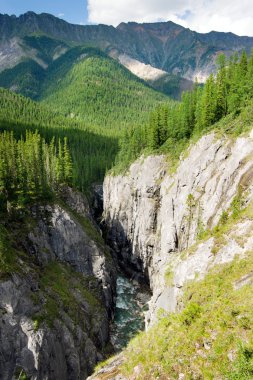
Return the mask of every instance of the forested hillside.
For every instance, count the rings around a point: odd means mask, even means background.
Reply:
[[[153,90],[118,63],[101,52],[94,49],[88,49],[74,48],[56,61],[50,68],[48,72],[47,77],[43,84],[41,99],[45,103],[67,116],[85,121],[87,125],[98,125],[104,128],[115,128],[118,130],[124,127],[145,122],[149,113],[157,103],[165,102],[168,98],[160,93]]]
[[[148,120],[148,114],[158,103],[170,101],[168,97],[155,90],[132,74],[117,62],[97,49],[76,47],[71,49],[66,53],[50,63],[48,67],[44,69],[36,62],[29,60],[22,62],[13,68],[0,72],[0,86],[11,89],[32,99],[41,101],[64,116],[77,120],[82,120],[86,126],[98,126],[104,128],[113,128],[117,131],[130,125],[143,123]],[[31,39],[30,43],[43,45],[43,41]]]
[[[14,68],[5,70],[0,73],[0,86],[11,90],[28,97],[32,99],[36,99],[40,94],[41,84],[45,77],[45,70],[36,62],[32,60],[27,60],[17,64]]]
[[[4,89],[0,89],[0,131],[13,131],[16,138],[20,138],[21,134],[24,138],[27,129],[34,131],[38,130],[41,135],[49,144],[54,137],[55,141],[62,140],[67,136],[70,151],[73,162],[73,182],[75,186],[84,191],[94,182],[102,181],[106,170],[112,166],[117,150],[117,138],[111,133],[106,132],[98,134],[88,130],[83,122],[64,117],[42,105],[36,103],[29,99]]]
[[[219,56],[218,63],[219,69],[217,75],[211,75],[208,79],[204,87],[199,87],[197,83],[193,91],[185,92],[180,103],[172,103],[168,106],[164,105],[159,106],[155,111],[151,113],[149,124],[136,128],[126,130],[120,144],[121,148],[117,159],[118,169],[126,167],[132,161],[138,157],[142,152],[146,153],[161,152],[170,154],[172,159],[177,158],[183,149],[192,137],[199,136],[214,127],[216,123],[225,117],[230,117],[231,120],[241,112],[245,119],[252,114],[252,107],[249,106],[253,96],[253,52],[249,58],[244,51],[241,56],[233,55],[228,61],[223,54]],[[237,127],[236,133],[240,133],[240,122]],[[245,109],[246,105],[250,107]]]
[[[57,141],[53,138],[48,145],[38,132],[26,131],[22,137],[18,140],[14,138],[13,132],[5,132],[0,133],[0,211],[6,211],[8,202],[8,208],[12,204],[17,207],[22,207],[27,203],[49,198],[53,191],[60,185],[71,185],[72,181],[72,163],[67,143],[67,139]]]
[[[57,140],[67,137],[73,163],[73,184],[85,192],[91,184],[102,180],[106,170],[111,168],[114,162],[118,144],[118,139],[123,129],[147,123],[149,115],[156,105],[166,102],[171,102],[169,98],[152,89],[115,61],[96,49],[75,47],[50,64],[48,68],[44,69],[38,64],[30,60],[19,64],[14,69],[6,70],[0,74],[0,83],[7,86],[13,86],[13,90],[17,90],[37,100],[42,100],[42,104],[0,88],[0,128],[13,130],[16,137],[24,135],[27,128],[33,131],[38,130],[49,144],[53,137]],[[56,47],[50,39],[30,37],[28,41],[32,47],[46,43],[52,50]]]

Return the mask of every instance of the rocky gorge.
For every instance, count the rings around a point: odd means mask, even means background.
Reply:
[[[146,315],[146,329],[156,325],[159,314],[183,311],[182,297],[189,281],[201,281],[213,268],[220,267],[237,259],[245,259],[251,255],[253,239],[252,228],[252,163],[253,143],[252,132],[236,139],[210,133],[191,146],[181,157],[176,169],[171,167],[165,156],[156,156],[142,157],[134,163],[124,175],[107,176],[104,183],[104,218],[107,229],[107,238],[124,265],[136,268],[150,285],[152,295]],[[120,371],[125,359],[125,351],[99,370],[91,379],[95,380],[106,379],[123,379],[130,378]],[[249,265],[248,273],[234,283],[234,289],[240,289],[246,284],[252,284],[252,272]],[[131,380],[144,378],[141,363],[132,369]],[[178,374],[180,379],[190,378],[190,372]],[[235,217],[239,209],[245,210],[240,218]],[[233,220],[222,230],[223,226],[231,216]],[[133,347],[130,347],[127,356],[129,361]],[[203,344],[204,349],[209,350],[210,346]],[[137,355],[141,348],[137,346],[136,351]]]
[[[9,224],[9,233],[6,237],[10,242],[8,249],[16,261],[15,274],[7,274],[1,276],[0,289],[0,369],[1,379],[73,379],[86,378],[97,362],[103,358],[109,341],[109,322],[113,313],[114,303],[116,273],[108,249],[104,244],[99,231],[92,220],[88,203],[84,196],[68,188],[64,190],[61,202],[56,201],[43,205],[33,207],[23,221],[22,232],[16,230],[15,222]],[[11,244],[15,236],[15,247]]]
[[[197,246],[198,236],[204,231],[215,227],[224,213],[229,213],[232,202],[238,196],[243,197],[244,207],[252,201],[252,180],[253,168],[252,164],[253,144],[253,138],[248,136],[232,139],[221,137],[217,137],[214,132],[203,137],[182,155],[176,171],[171,173],[169,164],[164,156],[154,156],[142,157],[132,165],[126,175],[108,176],[104,183],[104,217],[108,232],[108,238],[112,245],[126,265],[133,265],[144,275],[149,282],[153,294],[146,317],[147,326],[155,321],[157,312],[161,308],[170,311],[175,311],[177,307],[177,298],[182,289],[185,282],[196,277],[203,277],[213,265],[233,260],[234,256],[250,249],[252,238],[250,234],[245,240],[243,249],[236,243],[237,235],[243,234],[244,224],[237,226],[222,248],[213,254],[215,242],[212,236]],[[250,221],[245,224],[250,228]],[[194,252],[186,254],[190,249]]]
[[[237,257],[243,257],[252,251],[253,238],[252,229],[253,225],[251,208],[253,191],[252,174],[253,134],[248,132],[239,137],[228,137],[213,132],[202,137],[182,154],[176,168],[162,155],[142,157],[132,164],[125,174],[117,175],[107,174],[103,188],[103,222],[104,238],[113,251],[106,246],[99,229],[93,220],[91,208],[82,194],[67,188],[62,192],[60,200],[32,208],[30,217],[24,221],[24,231],[18,238],[15,223],[11,225],[10,232],[21,245],[9,248],[16,251],[18,267],[14,274],[3,276],[0,285],[1,335],[0,372],[3,379],[19,378],[23,374],[30,379],[84,379],[91,374],[97,362],[103,360],[110,351],[110,323],[115,311],[116,281],[118,266],[124,269],[126,274],[137,283],[149,285],[152,295],[145,315],[146,329],[156,324],[159,312],[179,312],[183,307],[181,300],[185,287],[190,280],[198,281],[204,278],[213,267],[231,262]],[[124,351],[115,360],[90,378],[94,379],[124,379],[120,367],[124,361]],[[137,299],[136,291],[124,278],[118,277],[118,285],[130,303],[122,305],[127,299],[118,299],[118,307],[131,310],[131,293]],[[217,236],[211,233],[224,219],[228,219],[239,210],[246,210],[242,218],[235,219],[224,235]],[[235,286],[239,289],[245,283],[252,283],[252,275],[250,271],[245,278],[239,279]],[[97,187],[96,210],[101,208],[102,192]],[[127,323],[135,325],[131,313]],[[141,320],[136,320],[137,330],[141,327]],[[139,379],[138,369],[132,379]]]

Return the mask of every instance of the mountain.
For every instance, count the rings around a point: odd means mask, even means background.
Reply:
[[[36,62],[31,60],[20,63],[12,69],[4,70],[0,75],[0,85],[42,102],[62,114],[83,122],[87,126],[98,126],[104,128],[114,128],[118,131],[123,127],[148,121],[150,111],[161,102],[171,101],[165,95],[153,89],[146,83],[135,76],[120,64],[97,49],[76,47],[70,49],[63,55],[50,64],[47,69],[43,69]]]
[[[121,23],[117,28],[105,25],[93,25],[83,26],[70,24],[51,15],[43,13],[39,15],[32,12],[29,12],[19,17],[4,15],[0,15],[0,49],[2,53],[0,60],[0,70],[15,65],[24,59],[31,58],[44,66],[66,51],[69,45],[83,45],[97,47],[114,57],[118,59],[122,54],[155,68],[193,80],[197,77],[201,81],[205,80],[209,73],[215,69],[215,61],[218,54],[222,52],[229,55],[244,48],[248,53],[253,46],[253,37],[240,37],[231,33],[213,32],[203,34],[192,31],[172,22],[147,23],[141,24],[132,22],[128,23]],[[45,36],[55,40],[51,47],[51,52],[46,56],[42,54],[40,46],[33,43],[31,48],[31,41],[27,40],[27,36]]]
[[[101,127],[113,128],[119,131],[122,127],[142,123],[148,120],[149,112],[153,109],[154,105],[170,100],[160,93],[155,91],[128,71],[117,62],[99,51],[94,49],[73,48],[67,53],[56,61],[49,68],[46,76],[43,82],[40,100],[64,114],[84,121],[86,125],[97,125]]]

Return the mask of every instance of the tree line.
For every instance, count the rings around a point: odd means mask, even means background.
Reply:
[[[48,145],[37,131],[33,132],[27,130],[24,135],[17,139],[14,136],[13,132],[5,131],[0,134],[0,207],[1,211],[5,211],[10,205],[14,207],[22,207],[31,202],[49,198],[54,190],[60,186],[65,184],[72,185],[72,162],[66,138],[57,141],[53,138]]]
[[[125,130],[122,138],[120,142],[120,151],[117,157],[117,162],[118,166],[123,168],[139,156],[143,150],[150,152],[162,150],[166,152],[166,148],[173,149],[184,141],[189,139],[192,135],[199,134],[209,130],[214,124],[229,114],[238,115],[253,97],[253,54],[248,58],[244,51],[241,55],[235,54],[228,58],[222,54],[217,58],[218,71],[216,75],[211,74],[203,87],[196,82],[193,90],[183,93],[181,102],[176,103],[163,104],[157,107],[150,115],[150,119],[149,124],[140,126],[139,128],[132,128]]]
[[[88,129],[83,121],[79,121],[63,116],[57,112],[45,106],[35,102],[30,99],[7,90],[0,88],[0,132],[6,130],[13,131],[15,138],[19,139],[22,134],[28,129],[34,132],[38,130],[41,135],[49,144],[54,136],[56,140],[62,140],[67,137],[69,149],[73,163],[73,182],[74,186],[82,191],[86,191],[92,183],[102,182],[106,171],[113,165],[118,148],[118,135],[112,130],[102,130],[92,126],[92,130]]]

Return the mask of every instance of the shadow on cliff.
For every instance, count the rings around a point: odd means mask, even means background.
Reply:
[[[128,238],[121,223],[115,219],[110,225],[105,224],[107,223],[103,219],[100,225],[103,233],[103,237],[107,244],[111,247],[114,258],[118,265],[120,270],[122,270],[125,275],[131,279],[138,282],[140,284],[150,286],[147,270],[144,269],[142,260],[137,255],[133,255],[133,251],[132,242]]]

